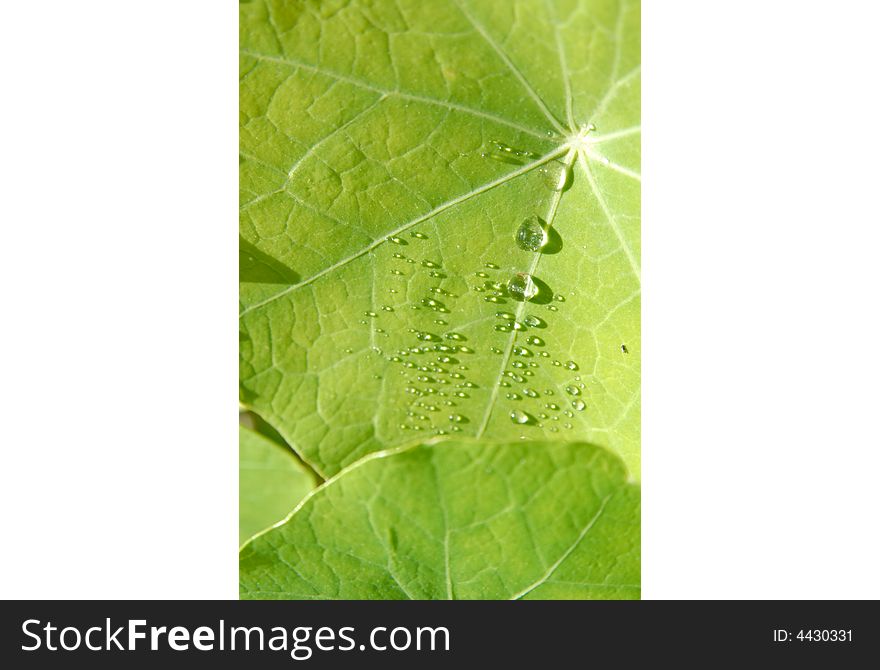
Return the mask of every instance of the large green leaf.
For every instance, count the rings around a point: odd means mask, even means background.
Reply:
[[[578,599],[639,598],[639,485],[627,482],[623,464],[607,451],[587,444],[550,442],[516,442],[497,444],[468,441],[446,441],[372,454],[346,470],[310,495],[285,523],[253,539],[241,550],[241,597],[264,599]]]
[[[437,434],[506,439],[590,441],[618,452],[635,478],[639,471],[639,84],[639,5],[621,0],[517,1],[392,0],[306,1],[254,1],[241,5],[242,402],[268,420],[319,472],[330,476],[368,453]],[[520,249],[513,239],[523,219],[536,215],[552,226],[549,245],[539,253]],[[505,289],[509,279],[522,271],[536,275],[541,291],[531,302],[518,302]],[[563,165],[574,169],[564,192],[547,186]],[[512,330],[510,322],[539,324]]]
[[[314,477],[302,466],[287,448],[274,442],[251,430],[240,426],[239,431],[240,458],[239,463],[239,541],[243,542],[258,532],[283,519],[289,512],[315,485]]]

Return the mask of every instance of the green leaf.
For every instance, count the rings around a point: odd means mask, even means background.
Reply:
[[[493,439],[584,440],[620,453],[633,477],[639,478],[640,349],[639,204],[640,119],[639,4],[620,0],[540,1],[356,0],[352,1],[253,2],[241,4],[241,231],[242,241],[241,338],[241,402],[268,420],[320,474],[331,475],[367,454],[439,433]],[[514,239],[521,222],[535,215],[550,225],[550,243],[539,253],[519,248]],[[518,302],[505,287],[518,272],[534,274],[541,292],[531,302]],[[521,325],[528,315],[540,319],[539,326],[513,330],[495,313],[511,313]],[[573,167],[570,182],[562,193],[549,187],[563,166]],[[514,423],[510,412],[525,412],[527,423]]]
[[[239,426],[240,459],[239,464],[239,541],[243,542],[258,532],[283,519],[290,511],[316,485],[313,476],[302,466],[288,449],[251,430]]]
[[[241,550],[241,597],[259,599],[638,599],[640,591],[639,485],[628,481],[621,460],[601,448],[581,443],[539,442],[488,443],[469,441],[447,441],[400,448],[370,455],[314,491],[285,523],[255,538]]]

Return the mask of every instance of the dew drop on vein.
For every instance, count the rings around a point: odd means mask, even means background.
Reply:
[[[517,231],[515,238],[517,245],[523,250],[535,252],[539,251],[547,244],[548,236],[546,231],[539,217],[532,215],[524,220]]]
[[[530,300],[538,294],[538,288],[531,275],[524,273],[517,273],[508,281],[508,290],[515,298],[526,301]]]
[[[570,182],[571,176],[571,171],[570,167],[559,161],[554,161],[540,168],[544,183],[550,189],[556,192],[564,190]]]

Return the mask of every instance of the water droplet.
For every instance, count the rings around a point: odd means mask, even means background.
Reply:
[[[497,312],[495,316],[499,318],[507,320],[511,320],[511,321],[515,319],[515,315],[511,313],[507,312]]]
[[[564,364],[564,367],[570,370],[578,370],[579,368],[577,364],[574,361],[570,360]]]
[[[531,398],[535,398],[539,395],[534,389],[528,388],[524,388],[523,390],[523,394]]]
[[[554,395],[554,391],[551,389],[545,389],[544,392],[544,394],[548,396],[552,396]]]
[[[377,313],[372,311],[366,311],[365,313],[364,311],[364,316],[371,317],[376,317],[377,315]]]
[[[461,346],[457,349],[462,353],[467,353],[469,354],[474,353],[474,349],[471,348],[467,346]]]
[[[508,281],[508,291],[517,299],[527,301],[534,297],[538,292],[538,288],[530,275],[526,273],[518,273]]]
[[[559,406],[555,403],[547,403],[545,406],[546,408],[554,411],[558,411],[559,410]]]
[[[493,296],[485,296],[484,299],[487,302],[496,303],[500,302],[500,301],[499,297]]]
[[[430,277],[440,278],[444,278],[447,276],[441,272],[435,271],[437,270],[432,270],[429,274]]]
[[[567,421],[564,425],[564,426],[566,429],[570,429],[572,428],[572,424],[568,422]]]
[[[491,269],[500,269],[500,266],[494,263],[490,262],[486,262],[484,267]]]
[[[434,323],[438,325],[448,325],[448,322],[442,319],[437,319],[433,321],[435,322]]]
[[[503,324],[498,324],[494,326],[494,330],[500,332],[506,333],[511,331],[511,327]]]
[[[552,297],[558,302],[565,302],[565,297],[560,294],[556,294]]]
[[[515,400],[520,400],[520,396],[518,394],[514,393],[507,393],[506,396],[507,399],[517,401]]]
[[[424,341],[433,341],[437,342],[442,341],[442,337],[441,339],[440,336],[430,333],[426,332],[420,332],[416,334],[418,339]]]
[[[580,390],[577,386],[570,385],[565,388],[565,389],[568,394],[571,395],[575,396],[580,395]]]
[[[549,429],[550,432],[558,432],[558,428],[555,426],[551,426]]]
[[[540,168],[544,183],[551,191],[562,191],[569,185],[571,177],[571,171],[569,167],[558,161],[554,161]]]
[[[393,275],[394,275],[400,276],[404,274],[399,270],[393,269],[389,272]]]
[[[542,357],[549,357],[550,353],[546,351],[542,351],[538,354]]]
[[[521,224],[516,234],[515,239],[518,246],[523,250],[535,252],[540,251],[547,243],[548,237],[541,220],[537,216],[533,215],[524,220]]]
[[[512,325],[513,326],[513,330],[520,331],[524,329],[524,327],[521,323],[514,321]]]
[[[388,312],[393,312],[394,310],[394,308],[390,306],[382,306],[382,310]]]
[[[515,355],[526,357],[530,357],[533,355],[530,349],[520,346],[516,345],[518,346],[514,346],[512,350]]]
[[[553,311],[554,312],[558,311],[558,307],[554,305],[548,305],[547,308],[549,311]]]
[[[428,239],[428,236],[426,234],[419,232],[415,232],[411,233],[411,236],[415,238],[425,240],[423,239]]]
[[[400,259],[405,259],[406,257],[406,256],[400,253],[394,253],[393,256],[393,258]]]
[[[526,340],[527,343],[534,346],[544,346],[544,341],[540,337],[534,336],[529,336]]]
[[[406,241],[399,237],[395,236],[391,236],[387,238],[387,241],[400,245],[406,245],[407,243]]]
[[[353,353],[353,349],[351,348],[345,348],[344,352],[348,354],[349,354]]]
[[[437,268],[441,267],[440,265],[432,261],[428,260],[423,260],[421,265],[427,268]]]
[[[524,324],[530,327],[545,327],[546,323],[538,317],[533,315],[527,315],[523,320]]]
[[[460,414],[450,414],[448,418],[451,422],[458,423],[463,423],[467,422],[467,418]]]
[[[449,340],[460,341],[467,340],[464,336],[458,333],[454,332],[450,332],[445,334],[445,338]]]
[[[521,369],[526,367],[524,362],[517,360],[511,362],[512,367],[516,368]]]
[[[420,375],[416,377],[419,382],[428,383],[436,383],[435,379],[429,376],[424,375]]]
[[[495,354],[502,354],[503,352],[500,348],[492,346],[491,348],[490,346],[490,351]]]
[[[528,423],[529,419],[528,415],[524,412],[520,410],[512,410],[510,413],[510,417],[513,422],[517,424],[524,424]]]
[[[572,401],[572,406],[573,406],[575,410],[582,411],[585,409],[586,405],[584,401],[580,399],[576,399]]]

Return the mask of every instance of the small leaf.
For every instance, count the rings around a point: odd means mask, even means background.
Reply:
[[[288,449],[247,428],[239,427],[240,460],[239,465],[239,541],[243,542],[258,532],[283,519],[293,508],[315,485],[314,478],[302,465]]]

